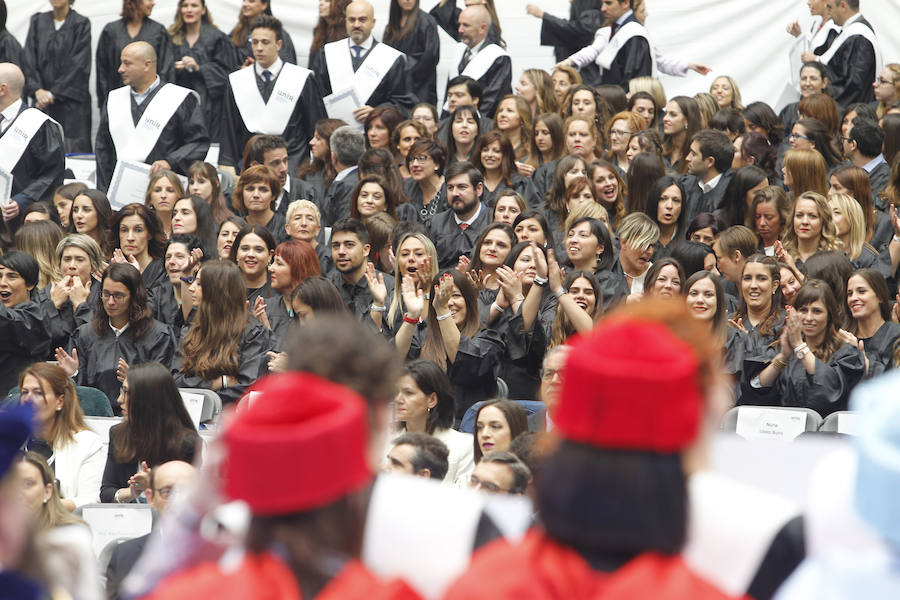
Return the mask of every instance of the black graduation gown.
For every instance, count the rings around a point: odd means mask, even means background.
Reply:
[[[422,10],[418,10],[417,19],[414,29],[408,36],[393,41],[389,44],[407,56],[407,67],[411,84],[411,92],[422,102],[437,105],[436,71],[440,56],[440,41],[435,19],[430,15]]]
[[[166,273],[164,264],[161,259],[156,259],[151,261],[143,271],[142,274],[142,278],[148,291],[155,288],[164,281],[168,281],[168,274]]]
[[[841,345],[827,363],[817,359],[814,375],[808,375],[802,362],[792,354],[787,366],[783,368],[771,387],[754,387],[751,383],[774,357],[776,352],[774,348],[762,355],[753,356],[745,359],[741,385],[742,389],[740,404],[759,406],[777,406],[810,408],[819,413],[823,418],[834,412],[847,410],[849,396],[854,386],[863,379],[864,366],[861,354],[857,348],[845,343]]]
[[[403,188],[409,202],[397,207],[398,220],[417,221],[429,228],[432,220],[435,215],[448,209],[446,198],[446,186],[442,185],[429,205],[425,207],[422,191],[416,181],[410,178],[403,182]]]
[[[253,307],[257,297],[267,298],[274,294],[268,279],[265,284],[258,288],[247,288],[247,300],[251,309]]]
[[[207,127],[212,141],[221,141],[221,137],[223,101],[228,75],[231,71],[235,62],[234,47],[229,38],[216,27],[203,24],[196,42],[191,47],[185,38],[181,44],[174,47],[175,62],[186,56],[194,58],[200,67],[198,71],[190,72],[185,69],[174,71],[174,83],[196,91],[200,97]]]
[[[31,140],[12,172],[13,177],[12,190],[13,199],[19,203],[21,210],[33,202],[43,201],[51,205],[54,190],[63,183],[65,167],[65,149],[62,134],[59,127],[50,121],[46,121],[41,126]],[[19,115],[28,108],[23,101]],[[14,127],[18,116],[9,126]]]
[[[779,116],[785,127],[784,131],[790,133],[794,125],[799,119],[799,102],[794,102],[785,106],[779,114]]]
[[[10,32],[4,28],[0,33],[0,62],[8,62],[15,64],[21,68],[23,66],[24,58],[23,48],[16,38]]]
[[[279,55],[282,61],[297,64],[296,51],[291,37],[287,31],[283,29],[283,43]],[[232,68],[240,68],[248,58],[253,56],[251,47],[249,41],[242,46],[236,47],[232,44],[232,56],[236,59]],[[230,42],[233,34],[233,30],[227,36]]]
[[[856,259],[851,261],[854,270],[873,267],[878,259],[878,254],[871,245],[865,243],[860,254]]]
[[[886,161],[880,163],[873,168],[869,175],[873,204],[878,210],[887,212],[888,208],[886,200],[880,195],[890,182],[890,175],[891,167]]]
[[[349,217],[350,211],[350,197],[355,187],[359,181],[359,170],[355,168],[339,181],[335,179],[327,191],[320,207],[323,227],[329,227],[342,218]]]
[[[478,106],[479,112],[485,115],[490,123],[493,118],[497,107],[503,97],[512,93],[512,67],[510,55],[504,55],[497,58],[492,64],[477,80],[482,88],[482,94]],[[442,118],[448,116],[448,112],[443,110]],[[485,45],[492,42],[485,40]]]
[[[70,347],[77,349],[79,362],[78,373],[75,377],[76,384],[93,387],[103,391],[110,400],[114,413],[119,415],[121,411],[116,401],[121,385],[117,378],[118,359],[122,358],[131,366],[148,362],[158,362],[169,368],[175,352],[175,337],[170,327],[153,319],[148,329],[137,340],[133,340],[130,328],[117,337],[108,325],[101,337],[94,331],[92,322],[79,326],[71,338]]]
[[[492,329],[484,329],[471,338],[461,334],[455,362],[446,364],[447,373],[454,387],[454,396],[456,400],[456,423],[458,424],[469,407],[477,402],[495,397],[497,390],[496,382],[501,359],[505,351],[505,341],[499,333]],[[414,333],[407,359],[411,360],[419,357],[426,338],[426,328],[420,327]]]
[[[19,373],[30,364],[47,359],[50,348],[51,338],[40,307],[36,302],[27,301],[9,309],[0,303],[0,392],[5,396],[7,392],[18,384]]]
[[[542,16],[540,39],[541,45],[554,46],[554,53],[557,62],[561,62],[576,52],[593,43],[595,32],[604,25],[605,18],[600,9],[602,3],[598,0],[573,0],[569,19],[557,17],[546,12]],[[580,73],[584,82],[590,85],[595,85],[599,83],[599,70],[593,63],[581,69]]]
[[[371,322],[370,313],[370,308],[373,303],[373,299],[365,276],[361,277],[354,285],[345,281],[340,272],[333,270],[326,275],[330,282],[336,287],[349,310],[364,322]],[[384,274],[384,282],[388,292],[384,306],[389,307],[392,303],[393,298],[394,278],[391,274]],[[382,316],[383,329],[390,329],[391,324],[387,323],[387,311]]]
[[[699,184],[700,179],[695,175],[690,174],[682,176],[681,181],[687,195],[686,206],[687,213],[684,222],[688,223],[699,214],[705,212],[711,213],[724,208],[725,193],[734,175],[734,170],[730,169],[722,173],[717,185],[710,191],[704,193]]]
[[[100,501],[104,503],[111,503],[115,501],[114,497],[117,490],[129,487],[128,481],[139,469],[142,458],[130,463],[123,463],[116,460],[117,448],[115,440],[117,431],[125,425],[119,423],[110,428],[109,442],[107,450],[107,458],[101,481],[100,494]],[[198,433],[191,433],[185,436],[180,451],[174,455],[166,457],[161,462],[176,460],[193,463],[197,450],[203,443]]]
[[[500,184],[492,191],[488,190],[485,186],[481,201],[484,205],[492,210],[495,205],[496,199],[505,189],[512,189],[521,195],[530,209],[537,209],[543,204],[544,200],[530,178],[527,178],[517,173],[512,173],[510,179],[512,185],[507,185],[501,180]]]
[[[532,180],[537,191],[541,196],[541,204],[545,201],[546,195],[552,187],[553,177],[559,160],[552,160],[554,161],[545,162],[538,166],[532,174]]]
[[[628,91],[628,82],[635,77],[644,76],[652,76],[652,61],[650,45],[646,38],[639,36],[634,36],[625,43],[619,50],[609,69],[604,69],[600,79],[600,83],[606,85],[612,84],[621,86],[624,90]],[[633,13],[620,27],[630,22],[638,22]]]
[[[154,319],[173,328],[173,333],[178,334],[180,329],[181,314],[181,305],[175,298],[173,285],[167,276],[166,278],[158,282],[154,288],[147,290],[148,294],[148,306]]]
[[[26,59],[22,65],[26,80],[26,94],[33,99],[38,89],[45,89],[53,94],[55,101],[43,110],[63,126],[67,152],[91,152],[91,137],[92,111],[90,102],[89,79],[92,65],[91,46],[91,24],[87,18],[71,9],[59,30],[56,29],[52,11],[34,14],[31,18],[24,51]]]
[[[197,97],[189,93],[164,127],[155,145],[145,160],[148,165],[158,160],[167,160],[174,171],[184,175],[193,162],[204,159],[208,151],[210,143],[202,107]],[[109,129],[109,117],[105,101],[101,109],[101,119],[97,134],[95,146],[97,165],[97,187],[103,191],[107,190],[117,161],[115,148]],[[147,107],[165,83],[160,75],[161,82],[139,105],[131,98],[131,115],[134,123],[137,124]]]
[[[417,97],[412,93],[412,89],[407,60],[403,55],[396,59],[381,81],[366,101],[365,105],[375,107],[390,105],[398,109],[402,114],[407,114],[418,101]],[[309,67],[315,74],[323,97],[331,94],[334,90],[332,89],[324,47],[313,52],[309,58]],[[374,41],[372,49],[380,42]],[[350,52],[349,45],[346,51]],[[344,40],[338,43],[346,43]]]
[[[545,287],[538,315],[529,331],[525,330],[520,308],[514,315],[508,309],[493,327],[502,334],[507,348],[500,359],[499,376],[506,382],[508,389],[508,398],[516,400],[537,400],[540,383],[540,372],[549,337],[548,335],[557,309],[557,299]]]
[[[266,352],[271,351],[275,346],[275,340],[271,331],[258,322],[252,321],[244,330],[241,336],[238,353],[240,366],[236,384],[221,389],[217,391],[224,404],[235,403],[259,377],[264,374],[267,365]],[[180,344],[172,363],[172,369],[174,378],[179,387],[200,388],[210,389],[211,382],[198,376],[181,372],[182,360]],[[187,332],[187,325],[182,332],[182,339]]]
[[[172,81],[174,77],[174,48],[167,30],[163,25],[152,19],[146,18],[134,39],[128,33],[125,20],[121,19],[108,23],[103,29],[98,40],[96,54],[96,81],[97,103],[101,110],[105,108],[107,96],[112,90],[122,86],[123,82],[118,71],[121,61],[121,52],[128,44],[142,40],[153,46],[157,54],[157,73],[163,80]]]
[[[280,348],[284,345],[285,338],[296,322],[293,313],[293,311],[289,312],[284,303],[284,299],[281,294],[276,292],[272,296],[265,298],[266,312],[271,328],[270,330],[276,347]]]
[[[313,198],[308,198],[314,202],[321,211],[323,207],[326,194],[325,175],[323,171],[312,172],[296,180],[301,181],[312,190]]]
[[[429,236],[434,243],[437,254],[440,269],[453,268],[457,266],[459,257],[463,255],[470,255],[480,234],[491,223],[491,211],[486,206],[482,206],[479,214],[469,227],[464,230],[456,223],[455,214],[452,210],[447,210],[437,214],[433,217],[429,231]]]
[[[862,338],[869,363],[869,368],[867,378],[873,377],[893,368],[893,354],[895,342],[900,338],[900,325],[892,321],[887,321],[869,338]]]
[[[315,125],[317,121],[327,116],[319,87],[318,81],[314,74],[310,74],[307,78],[303,89],[285,128],[281,135],[285,139],[292,173],[300,162],[308,159],[309,151],[308,145],[315,132]],[[220,164],[237,167],[242,157],[247,141],[256,133],[248,130],[237,106],[231,85],[227,81],[224,89],[225,99],[223,104],[225,121],[222,128]],[[268,101],[275,83],[282,73],[283,69],[267,89],[264,81],[257,74],[254,78],[262,98]]]
[[[626,277],[620,262],[617,258],[613,265],[608,269],[598,270],[594,273],[600,285],[600,289],[603,297],[603,306],[604,312],[607,312],[613,307],[625,300],[630,293]]]
[[[872,44],[867,39],[860,35],[853,35],[846,39],[839,49],[835,52],[828,64],[829,69],[832,75],[831,81],[834,92],[834,99],[839,106],[847,106],[852,103],[861,102],[871,103],[875,100],[873,85],[876,76],[875,72],[876,62],[875,50]],[[871,27],[866,19],[859,19],[859,22]]]

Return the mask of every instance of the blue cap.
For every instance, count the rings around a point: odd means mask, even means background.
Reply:
[[[890,371],[884,375],[860,385],[851,394],[850,409],[859,413],[858,435],[854,439],[858,452],[858,464],[854,504],[856,512],[866,522],[884,539],[896,545],[900,545],[900,512],[897,508],[897,499],[900,495],[900,399],[897,394],[900,383],[900,371]]]
[[[0,479],[4,476],[9,468],[15,456],[20,452],[23,445],[32,431],[34,413],[31,404],[14,404],[0,412]]]

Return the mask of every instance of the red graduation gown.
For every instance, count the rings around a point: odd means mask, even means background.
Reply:
[[[598,600],[631,600],[649,598],[656,600],[686,599],[693,600],[722,600],[731,597],[691,572],[680,556],[669,557],[651,553],[642,554],[613,573],[597,572],[576,552],[551,540],[542,532],[530,532],[520,545],[513,546],[501,540],[491,543],[475,555],[472,566],[448,591],[445,600],[456,600],[476,598],[515,598],[519,600],[585,599]]]

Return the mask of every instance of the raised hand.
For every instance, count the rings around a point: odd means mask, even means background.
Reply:
[[[466,273],[468,270],[471,263],[470,259],[465,255],[460,255],[458,259],[458,263],[456,269],[458,271],[461,273]]]
[[[401,282],[401,293],[406,314],[411,318],[416,319],[420,317],[424,308],[425,303],[423,290],[417,286],[410,277],[404,277]]]
[[[124,359],[120,357],[117,364],[117,377],[118,381],[123,382],[126,380],[129,367],[128,363]]]
[[[282,352],[282,353],[271,351],[266,353],[268,365],[268,369],[270,373],[284,373],[287,369],[287,354]]]
[[[50,293],[50,298],[57,309],[61,308],[64,303],[69,299],[69,292],[72,276],[65,276],[58,281],[51,284]]]
[[[55,351],[55,358],[59,366],[66,372],[67,376],[72,377],[79,368],[77,350],[73,348],[72,354],[67,353],[64,348],[58,347]]]
[[[446,272],[440,279],[438,284],[434,286],[434,290],[433,303],[435,308],[435,312],[443,314],[448,310],[448,306],[449,300],[453,293],[453,276]]]
[[[384,281],[384,275],[376,271],[374,264],[368,261],[364,275],[366,279],[373,302],[377,306],[385,306],[387,295],[387,288]]]
[[[523,295],[522,282],[522,276],[506,265],[503,265],[497,268],[496,273],[502,294],[510,306],[522,299]]]
[[[743,323],[743,318],[739,317],[736,319],[728,319],[728,325],[744,333],[748,333]]]
[[[195,275],[198,268],[203,258],[203,253],[200,248],[196,248],[191,251],[190,257],[182,272],[186,275]]]
[[[547,277],[549,281],[550,289],[555,292],[561,290],[563,287],[563,277],[564,275],[556,260],[554,251],[552,249],[548,249],[546,262],[547,268]]]
[[[869,374],[870,363],[865,351],[864,343],[861,339],[858,342],[858,348],[862,356],[864,364],[865,370],[864,372],[866,376]]]
[[[430,285],[432,277],[431,273],[432,271],[432,261],[430,256],[425,256],[422,266],[418,268],[415,274],[417,287],[423,290],[427,290]]]
[[[265,300],[262,296],[258,296],[254,302],[253,309],[253,316],[268,329],[272,330],[271,327],[266,310],[267,306]]]
[[[86,301],[90,294],[90,281],[86,287],[79,277],[73,276],[71,279],[71,284],[68,288],[68,296],[72,303],[73,307],[77,308],[80,305]]]

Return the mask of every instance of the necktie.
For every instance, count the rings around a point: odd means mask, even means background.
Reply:
[[[264,80],[266,84],[269,84],[271,80],[271,72],[268,70],[264,70],[263,73]]]
[[[352,49],[354,53],[354,57],[355,61],[360,59],[362,49],[361,46],[355,45],[352,48]]]
[[[460,223],[459,226],[462,231],[465,231],[469,226],[469,224],[465,223]]]
[[[611,26],[611,31],[610,38],[611,38],[615,35],[618,25],[617,23],[613,23]]]
[[[467,48],[458,66],[458,73],[462,73],[469,62],[471,58],[471,49]]]

